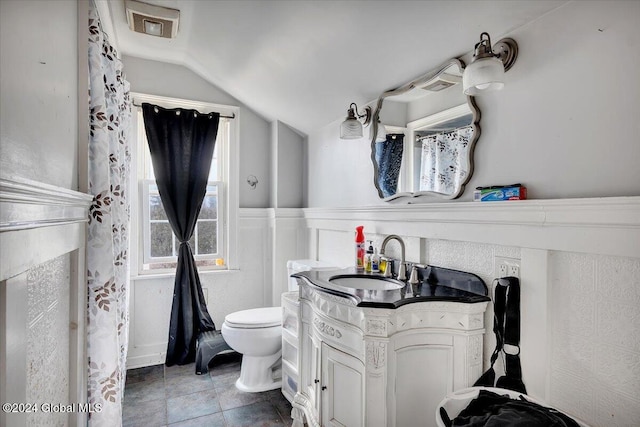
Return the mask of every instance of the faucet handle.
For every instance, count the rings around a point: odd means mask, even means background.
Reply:
[[[417,284],[419,283],[418,274],[418,265],[414,264],[411,270],[409,281],[409,283],[413,284]]]
[[[406,274],[406,265],[404,262],[400,262],[397,279],[401,281],[403,281],[407,279]]]
[[[390,258],[382,257],[381,260],[381,264],[383,263],[382,261],[384,258],[384,266],[383,277],[390,278],[394,277],[393,276],[394,264],[394,260]]]

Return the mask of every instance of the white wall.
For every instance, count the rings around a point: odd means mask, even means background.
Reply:
[[[78,50],[77,2],[73,0],[52,2],[43,0],[39,1],[0,1],[0,90],[2,102],[0,110],[0,177],[20,177],[51,184],[68,189],[75,189],[77,185],[77,132]]]
[[[272,122],[272,173],[273,177],[272,182],[272,198],[271,207],[276,208],[299,208],[303,206],[304,193],[303,195],[304,186],[303,175],[305,142],[303,137],[285,124],[279,121]]]
[[[640,131],[640,80],[633,78],[633,70],[640,69],[640,29],[637,24],[640,13],[640,1],[590,1],[586,2],[572,2],[508,34],[492,36],[511,36],[519,43],[519,56],[514,66],[505,76],[505,90],[476,98],[482,114],[480,124],[482,132],[475,151],[475,173],[460,200],[471,200],[473,187],[484,185],[509,184],[519,182],[527,185],[530,198],[542,199],[553,198],[640,195],[640,168],[636,167],[640,154],[640,146],[637,142]],[[356,206],[381,204],[373,185],[369,143],[367,139],[343,141],[338,138],[339,123],[343,120],[336,111],[336,121],[309,135],[309,179],[308,196],[309,206]]]
[[[241,111],[239,120],[240,146],[239,178],[240,182],[239,207],[262,208],[269,207],[271,171],[270,165],[271,147],[271,131],[270,124],[237,100],[222,90],[212,85],[193,72],[183,66],[148,60],[128,56],[124,56],[123,61],[126,78],[130,82],[132,91],[148,94],[241,107]],[[258,186],[253,191],[246,182],[246,177],[254,174],[259,180]]]

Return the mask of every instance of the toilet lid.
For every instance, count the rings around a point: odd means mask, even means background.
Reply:
[[[281,324],[282,314],[281,307],[268,307],[264,308],[259,308],[240,311],[229,314],[225,318],[225,323],[229,326],[239,328],[262,328],[282,325]]]

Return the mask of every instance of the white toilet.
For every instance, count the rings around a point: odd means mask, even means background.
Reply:
[[[243,355],[240,376],[235,385],[239,390],[247,392],[259,392],[281,388],[282,314],[282,307],[265,307],[234,312],[226,316],[221,328],[221,332],[227,344],[234,350]],[[325,263],[312,260],[300,260],[287,262],[289,276],[295,272],[317,269],[329,269],[336,268]],[[297,290],[297,283],[295,279],[289,278],[289,291]]]
[[[268,307],[239,311],[227,315],[221,329],[222,335],[229,346],[239,353],[243,354],[240,377],[236,382],[236,386],[239,390],[247,392],[261,392],[281,387],[281,378],[278,374],[281,355],[281,341],[282,331],[281,320],[282,316],[281,307]]]

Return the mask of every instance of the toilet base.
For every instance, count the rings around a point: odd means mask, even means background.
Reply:
[[[269,356],[259,357],[243,355],[241,366],[241,371],[239,379],[235,383],[237,389],[244,392],[261,392],[281,388],[282,381],[281,374],[281,350],[275,354]],[[274,378],[274,374],[281,376]]]

